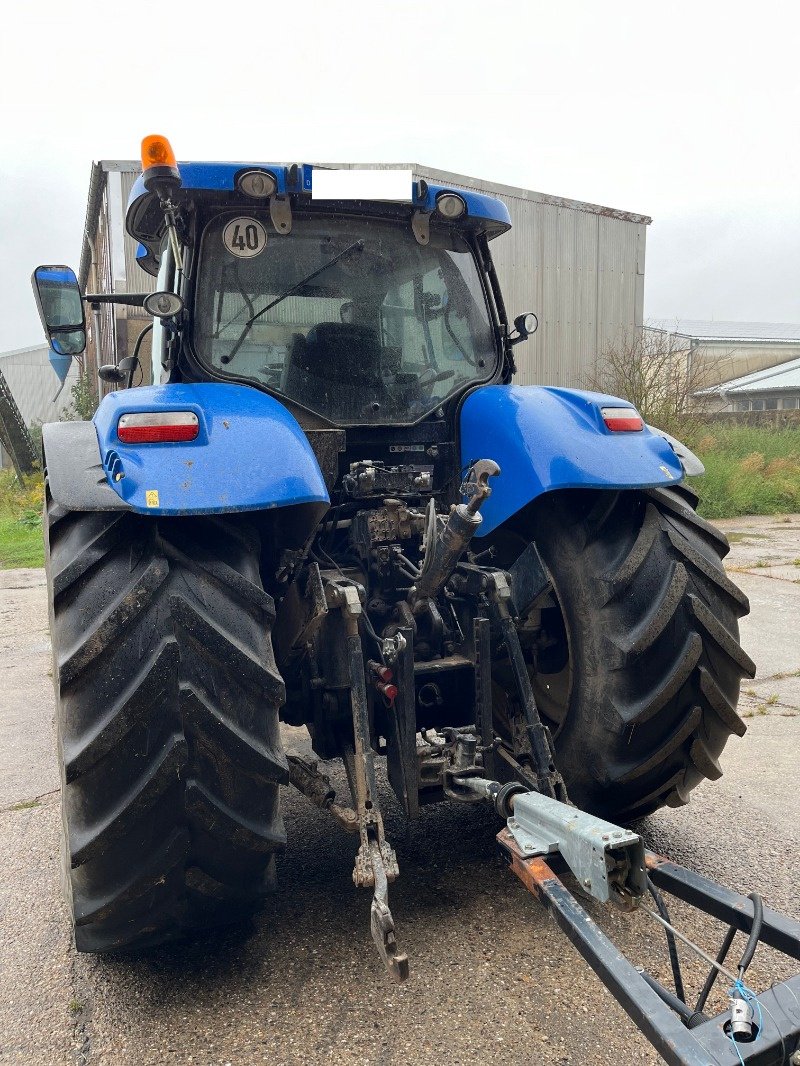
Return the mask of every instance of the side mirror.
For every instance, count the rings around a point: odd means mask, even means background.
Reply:
[[[82,354],[86,347],[85,317],[82,297],[75,273],[71,268],[61,265],[43,265],[34,270],[31,281],[40,317],[51,348],[58,356],[77,356]]]
[[[528,339],[538,328],[538,318],[534,312],[528,312],[517,316],[514,320],[514,326],[517,333],[510,338],[510,343],[514,345]]]

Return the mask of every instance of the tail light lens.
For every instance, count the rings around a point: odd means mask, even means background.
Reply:
[[[170,411],[166,412],[141,412],[124,414],[119,418],[117,426],[118,437],[121,442],[130,444],[183,442],[194,440],[199,434],[199,421],[197,415],[190,411]]]
[[[635,409],[622,407],[602,407],[601,412],[606,427],[613,432],[631,432],[642,431],[644,427],[643,419]]]

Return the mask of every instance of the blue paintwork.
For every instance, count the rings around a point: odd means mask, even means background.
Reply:
[[[312,196],[313,165],[305,164],[298,167],[298,179],[293,185],[290,181],[290,168],[270,163],[223,163],[181,162],[179,167],[182,180],[181,191],[176,195],[179,202],[183,192],[202,190],[230,193],[235,192],[235,178],[243,170],[255,168],[268,170],[275,176],[278,195]],[[415,181],[411,191],[412,201],[408,206],[410,215],[413,210],[435,211],[437,197],[444,192],[455,192],[465,201],[467,211],[458,224],[485,232],[489,240],[511,228],[510,214],[504,202],[492,196],[460,188],[428,184],[424,194],[420,196],[420,186]],[[156,195],[147,192],[141,175],[132,188],[127,207],[127,227],[131,235],[141,243],[136,260],[149,272],[153,273],[152,264],[159,255],[159,249],[151,234],[138,231],[134,220],[142,199]],[[252,200],[254,206],[264,206],[264,202]]]
[[[45,268],[39,267],[34,273],[35,278],[40,282],[51,282],[60,286],[73,285],[77,285],[77,279],[73,270],[68,267],[57,267]]]
[[[153,276],[157,276],[159,269],[159,260],[157,256],[157,250],[154,245],[153,250],[142,243],[138,243],[136,251],[136,260],[138,265],[145,271]]]
[[[48,352],[48,357],[51,367],[61,383],[63,384],[72,364],[72,356],[70,355],[57,352],[51,345]]]
[[[609,432],[600,413],[601,406],[632,407],[629,402],[597,393],[550,387],[496,385],[480,388],[468,396],[461,410],[461,458],[464,465],[481,458],[495,459],[502,473],[491,481],[492,493],[481,509],[483,520],[477,535],[490,533],[537,496],[556,489],[579,488],[621,489],[655,487],[680,482],[684,476],[681,462],[666,440],[646,428],[640,432]]]
[[[215,513],[271,508],[304,503],[329,504],[329,497],[317,460],[299,424],[280,402],[265,393],[239,384],[198,383],[140,387],[108,394],[102,401],[94,417],[102,461],[111,488],[138,513],[156,515]],[[122,413],[189,409],[197,415],[200,425],[197,440],[179,443],[131,445],[120,442],[115,428]],[[159,506],[147,507],[146,491],[158,490]],[[122,480],[114,480],[114,473],[124,473]]]

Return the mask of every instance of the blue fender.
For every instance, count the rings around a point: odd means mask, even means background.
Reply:
[[[297,421],[283,405],[267,394],[239,384],[197,383],[140,387],[108,394],[100,404],[93,420],[98,440],[101,461],[109,486],[129,508],[144,515],[214,514],[314,503],[327,506],[330,500],[316,456]],[[194,441],[174,443],[122,444],[116,430],[121,414],[170,410],[195,412],[199,421],[199,433]]]
[[[605,425],[600,411],[603,406],[632,407],[629,402],[596,393],[551,387],[494,385],[476,389],[463,403],[460,419],[462,464],[466,466],[479,458],[495,459],[502,472],[491,481],[492,493],[481,509],[483,521],[476,535],[485,536],[541,494],[558,489],[585,488],[619,489],[656,487],[681,481],[684,475],[682,463],[666,438],[646,427],[640,432],[611,432]]]

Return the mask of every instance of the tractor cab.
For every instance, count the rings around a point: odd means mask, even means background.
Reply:
[[[511,337],[486,242],[511,227],[506,205],[491,197],[409,181],[405,202],[362,200],[333,201],[314,198],[314,166],[225,164],[184,164],[159,188],[147,170],[131,192],[127,228],[141,243],[139,263],[159,276],[158,288],[178,292],[186,307],[178,342],[168,333],[159,332],[153,379],[236,381],[270,392],[289,405],[302,424],[412,426],[476,385],[508,380]],[[181,270],[175,256],[186,250]],[[163,211],[167,191],[171,208]]]

